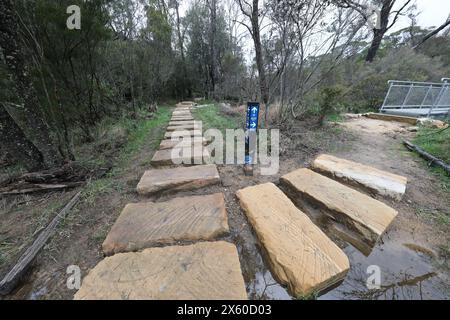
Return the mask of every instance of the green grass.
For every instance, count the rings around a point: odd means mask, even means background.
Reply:
[[[158,146],[163,137],[164,131],[163,129],[158,137],[149,137],[151,130],[160,126],[166,126],[170,120],[171,110],[169,107],[160,107],[152,119],[135,119],[123,118],[113,125],[122,127],[127,133],[126,144],[121,148],[119,153],[116,158],[113,168],[105,177],[88,183],[83,193],[83,198],[86,203],[93,204],[99,195],[109,193],[114,190],[119,191],[125,188],[115,177],[122,173],[128,166],[132,158],[143,148],[145,144],[151,143],[153,147]]]
[[[59,198],[49,203],[47,207],[43,210],[34,207],[28,220],[25,223],[30,225],[26,232],[19,238],[13,238],[3,237],[0,233],[0,267],[9,262],[21,252],[25,248],[29,246],[40,232],[45,229],[50,221],[63,206],[63,199]]]
[[[450,163],[450,129],[443,130],[441,129],[437,129],[421,128],[418,133],[416,137],[413,142],[429,153],[441,159],[446,163]]]
[[[326,117],[327,121],[336,122],[343,122],[344,119],[343,118],[341,114],[339,113],[335,113],[331,114]]]
[[[420,208],[416,208],[416,214],[428,220],[432,220],[441,225],[446,225],[444,226],[450,227],[450,217],[444,213],[440,211],[434,210],[424,209]]]
[[[417,145],[427,152],[449,164],[450,162],[450,129],[444,130],[440,129],[420,128],[418,133],[416,137],[412,142]],[[435,175],[439,177],[441,182],[441,188],[445,191],[448,196],[448,200],[450,204],[450,178],[446,172],[442,168],[436,167],[430,167],[431,172]]]
[[[239,127],[239,122],[237,117],[231,116],[226,115],[221,112],[219,107],[215,104],[212,104],[209,106],[193,110],[193,114],[196,120],[201,120],[203,123],[203,130],[206,130],[212,128],[220,130],[224,134],[226,129],[234,129]]]
[[[127,165],[129,160],[147,143],[149,142],[149,134],[151,130],[159,126],[164,126],[168,124],[171,116],[171,109],[167,107],[160,107],[152,119],[143,119],[139,120],[127,119],[123,120],[122,126],[129,132],[126,145],[125,146],[118,157],[118,167],[122,168]],[[157,146],[160,142],[164,133],[162,132],[161,136],[152,138],[151,142],[153,146]]]
[[[442,253],[446,258],[450,258],[450,245],[442,245],[440,248],[442,252]]]

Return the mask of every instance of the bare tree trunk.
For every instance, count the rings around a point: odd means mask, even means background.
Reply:
[[[450,26],[450,15],[442,25],[426,35],[422,38],[418,44],[414,46],[414,49],[416,49],[420,47],[422,45],[428,40],[439,33],[441,31],[447,27]]]
[[[383,37],[386,31],[381,29],[374,29],[374,37],[366,57],[366,61],[369,62],[373,62],[379,49],[380,48]]]
[[[179,1],[176,1],[175,6],[176,4],[176,14],[177,24],[178,44],[179,46],[182,65],[183,79],[183,100],[185,97],[186,89],[188,90],[187,95],[191,97],[191,92],[190,88],[186,88],[187,85],[188,87],[188,82],[187,71],[185,55],[184,50],[184,46],[183,35],[181,31],[181,21],[179,13]]]
[[[26,118],[27,124],[33,132],[36,146],[44,158],[44,162],[47,167],[52,167],[61,165],[63,161],[62,157],[52,141],[50,137],[48,125],[44,120],[39,108],[39,103],[35,89],[30,76],[30,71],[25,62],[25,56],[19,43],[18,21],[14,9],[12,0],[2,0],[0,3],[0,43],[6,64],[14,79],[16,92],[24,101],[23,111]]]
[[[264,64],[262,49],[260,36],[259,15],[258,0],[253,0],[253,3],[251,17],[252,32],[252,36],[254,43],[256,60],[259,77],[259,82],[262,102],[263,102],[266,108],[265,117],[265,122],[267,126],[268,118],[268,111],[269,91],[268,89]]]
[[[7,111],[4,105],[0,101],[0,142],[4,148],[17,162],[23,164],[26,169],[32,171],[38,170],[44,167],[43,157],[41,153],[25,135],[21,129]]]
[[[209,91],[213,98],[215,97],[216,75],[216,44],[215,46],[217,29],[216,23],[217,7],[216,0],[209,0],[210,12],[210,45],[209,43],[210,51],[210,69],[209,67],[210,84],[211,86]]]
[[[397,0],[382,0],[382,6],[380,14],[380,29],[374,29],[374,36],[366,58],[366,62],[373,62],[380,47],[384,36],[388,30],[389,30],[394,26],[402,12],[406,10],[408,5],[410,4],[412,0],[405,0],[399,9],[392,11],[395,4]]]

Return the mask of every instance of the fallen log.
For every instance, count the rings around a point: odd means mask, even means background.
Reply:
[[[80,186],[84,184],[84,182],[69,182],[71,183],[59,184],[29,184],[14,186],[13,187],[0,189],[0,196],[16,195],[20,195],[34,193],[38,192],[57,191],[73,188]]]
[[[429,161],[429,165],[436,165],[442,168],[446,171],[449,176],[450,174],[450,165],[446,164],[443,160],[439,159],[428,153],[419,147],[415,145],[408,141],[404,140],[403,142],[406,147],[411,151],[417,152],[420,156]]]
[[[33,172],[15,175],[11,176],[0,182],[0,188],[9,187],[24,183],[37,184],[66,184],[70,182],[80,182],[85,181],[90,178],[99,178],[103,176],[112,169],[112,165],[108,165],[100,168],[87,168],[76,162],[72,162],[58,168],[55,168],[38,172]]]
[[[60,222],[61,220],[65,218],[67,214],[77,202],[81,194],[81,190],[68,202],[66,206],[62,209],[45,229],[45,230],[41,232],[30,247],[25,251],[16,264],[3,279],[0,283],[0,295],[7,295],[12,291],[26,272],[34,259],[42,248],[53,234],[53,232]]]

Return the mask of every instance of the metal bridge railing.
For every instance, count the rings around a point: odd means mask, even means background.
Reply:
[[[382,107],[380,108],[380,112],[389,113],[411,115],[426,117],[446,115],[450,112],[450,78],[443,78],[441,83],[401,81],[393,80],[388,81],[389,89],[384,100]]]

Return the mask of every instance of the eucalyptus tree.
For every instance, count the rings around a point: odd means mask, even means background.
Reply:
[[[342,7],[351,8],[356,11],[367,21],[371,18],[369,17],[375,13],[379,16],[375,17],[380,21],[373,25],[373,37],[366,56],[366,62],[373,62],[382,43],[382,41],[387,32],[392,29],[402,15],[414,9],[413,0],[365,0],[361,1],[355,0],[334,0],[335,3]]]

